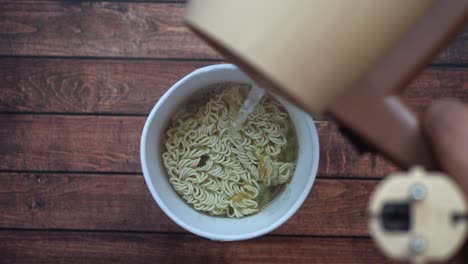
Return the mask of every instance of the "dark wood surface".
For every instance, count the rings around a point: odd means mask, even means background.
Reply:
[[[0,239],[8,241],[8,243],[0,243],[0,251],[4,252],[4,261],[9,262],[27,263],[32,259],[39,263],[59,262],[63,263],[74,262],[79,259],[84,263],[110,263],[114,262],[143,263],[267,263],[381,263],[385,261],[368,238],[343,238],[339,239],[314,237],[294,237],[272,236],[264,237],[249,241],[227,243],[211,242],[207,240],[183,234],[177,235],[146,233],[120,233],[56,232],[52,231],[48,232],[27,231],[21,232],[4,231],[0,233]]]
[[[145,121],[145,117],[135,116],[119,116],[28,114],[0,114],[0,121],[2,125],[0,129],[0,154],[3,160],[0,164],[0,170],[9,171],[18,171],[22,170],[33,171],[102,172],[121,172],[130,173],[141,172],[139,152],[140,135]],[[368,154],[360,155],[348,141],[338,132],[335,124],[330,121],[316,121],[321,146],[320,153],[321,157],[318,175],[324,177],[349,177],[358,176],[377,177],[384,176],[375,170],[375,155]],[[392,167],[391,163],[384,163],[388,166]]]
[[[46,228],[92,230],[172,232],[184,232],[181,228],[168,219],[153,201],[141,174],[129,174],[123,175],[109,174],[44,173],[0,173],[0,185],[9,187],[0,194],[3,215],[0,221],[1,226],[7,228],[16,228],[37,229]],[[314,184],[314,190],[298,212],[285,224],[273,232],[273,234],[290,235],[309,235],[362,236],[368,235],[365,211],[369,194],[379,181],[373,180],[348,180],[326,179],[320,178]]]
[[[159,98],[171,85],[190,72],[201,67],[218,63],[223,63],[223,61],[196,61],[190,60],[176,61],[172,60],[104,59],[22,58],[0,57],[0,78],[2,82],[2,92],[0,96],[0,112],[45,113],[76,113],[99,114],[136,115],[146,116]],[[468,93],[466,93],[466,72],[464,68],[442,67],[432,67],[423,71],[421,75],[410,84],[405,93],[407,101],[417,109],[422,111],[435,100],[446,97],[456,97],[468,103]]]
[[[111,1],[105,2],[57,1],[0,1],[0,263],[51,263],[55,262],[102,263],[116,262],[141,263],[214,263],[237,262],[290,263],[387,263],[375,247],[368,235],[366,207],[370,193],[383,176],[399,169],[379,155],[371,154],[360,155],[340,133],[335,123],[327,118],[316,118],[321,146],[319,171],[312,192],[298,212],[280,228],[263,237],[247,241],[231,243],[212,242],[189,234],[166,217],[153,200],[143,180],[139,159],[140,135],[146,116],[160,96],[176,81],[196,68],[223,62],[223,58],[188,31],[182,24],[183,1]],[[437,100],[449,97],[468,102],[468,27],[409,86],[405,94],[406,99],[419,113]],[[459,255],[455,263],[467,263]]]

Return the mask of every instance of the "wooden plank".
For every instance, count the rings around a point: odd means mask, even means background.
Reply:
[[[315,122],[319,136],[320,152],[319,166],[318,175],[322,177],[380,177],[386,174],[375,175],[375,155],[368,153],[360,154],[347,138],[345,137],[339,132],[336,124],[329,121],[320,121]],[[381,173],[385,173],[385,170],[380,170]]]
[[[182,23],[183,4],[133,3],[85,2],[60,2],[50,1],[29,3],[12,1],[3,3],[0,12],[0,55],[84,56],[125,57],[178,58],[221,58],[218,54],[196,37]]]
[[[0,228],[57,229],[140,231],[175,232],[186,232],[170,220],[158,207],[147,189],[142,175],[100,175],[33,173],[0,173],[0,205],[2,212],[0,216]],[[292,235],[357,236],[368,235],[366,209],[369,196],[378,181],[356,180],[332,180],[318,179],[314,184],[313,190],[300,209],[294,216],[278,229],[273,234]]]
[[[198,68],[209,65],[216,64],[216,62],[174,61],[138,60],[103,60],[0,58],[0,112],[68,113],[144,114],[148,114],[155,103],[166,90],[178,80],[190,72]],[[460,68],[428,68],[407,87],[405,97],[420,113],[429,105],[441,98],[452,97],[468,102],[468,69]]]
[[[96,171],[103,172],[110,171],[125,172],[140,171],[139,152],[140,135],[145,119],[141,117],[131,118],[125,117],[87,116],[0,115],[0,170],[79,171]]]
[[[0,205],[2,212],[0,219],[0,228],[35,228],[58,229],[77,229],[120,230],[178,232],[183,231],[160,210],[147,189],[142,175],[101,175],[57,174],[0,173],[0,180]]]
[[[137,263],[278,263],[390,263],[381,256],[370,239],[346,238],[283,237],[263,237],[258,239],[246,241],[225,243],[215,242],[187,235],[140,234],[112,233],[62,232],[38,232],[30,231],[24,232],[0,231],[0,247],[3,263],[49,263],[53,262],[68,263],[112,263],[116,262]]]
[[[92,172],[141,172],[139,153],[140,136],[146,117],[94,116],[79,116],[12,114],[0,114],[0,170],[45,171]],[[375,174],[374,158],[371,154],[359,155],[351,144],[338,131],[335,124],[329,121],[317,121],[316,125],[319,133],[319,139],[321,144],[319,170],[318,175],[322,177],[334,177],[338,176],[349,177],[355,176],[362,177],[378,177],[383,176]]]
[[[404,98],[410,105],[414,109],[421,113],[430,105],[440,100],[448,98],[455,98],[463,102],[468,103],[468,68],[438,68],[429,68],[424,71],[410,83],[404,93]]]
[[[177,81],[195,69],[216,63],[212,62],[125,60],[86,60],[64,59],[28,59],[0,58],[0,112],[33,112],[86,113],[127,114],[136,114],[147,115],[161,95]]]
[[[220,59],[220,55],[197,38],[182,23],[183,4],[132,3],[84,2],[62,2],[50,1],[25,3],[27,2],[5,1],[0,12],[0,55],[77,56],[130,57],[165,58],[197,58]],[[441,64],[464,64],[468,63],[467,29],[465,29],[453,43],[434,62]]]
[[[109,263],[113,262],[146,263],[289,263],[396,263],[383,257],[370,238],[334,238],[312,237],[263,237],[246,241],[223,243],[211,241],[188,235],[142,234],[114,233],[25,231],[21,232],[7,231],[0,231],[0,248],[3,263],[49,263],[53,262],[68,263]],[[460,253],[448,263],[466,263],[466,253]]]

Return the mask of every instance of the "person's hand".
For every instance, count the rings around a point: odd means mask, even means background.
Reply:
[[[434,150],[435,156],[439,163],[441,169],[452,177],[468,197],[468,106],[458,101],[451,100],[449,101],[443,101],[435,104],[429,108],[424,117],[423,123],[423,127]]]
[[[433,148],[441,169],[454,179],[464,193],[468,198],[468,106],[462,103],[455,101],[444,101],[431,106],[426,113],[423,122],[423,127]],[[463,261],[468,259],[468,239],[456,258]]]

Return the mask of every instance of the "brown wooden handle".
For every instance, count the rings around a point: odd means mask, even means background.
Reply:
[[[429,11],[407,32],[403,35],[399,42],[360,79],[328,106],[328,112],[350,129],[358,134],[401,166],[422,165],[428,168],[434,168],[436,165],[417,116],[395,95],[401,92],[409,81],[417,75],[420,71],[447,43],[452,36],[461,29],[468,15],[468,0],[462,0],[446,1],[440,0],[434,2]]]

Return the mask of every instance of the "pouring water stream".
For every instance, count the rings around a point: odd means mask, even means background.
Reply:
[[[252,85],[252,87],[242,105],[235,120],[232,121],[231,126],[231,131],[235,131],[233,132],[239,131],[249,115],[251,113],[254,111],[256,106],[258,105],[265,94],[265,90],[262,88],[256,85]]]

